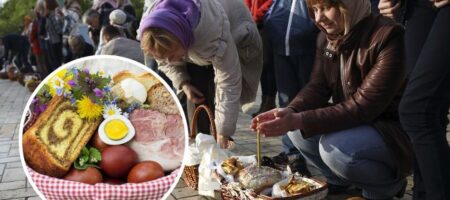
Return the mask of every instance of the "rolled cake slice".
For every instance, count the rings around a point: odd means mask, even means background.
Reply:
[[[78,115],[76,107],[72,106],[69,100],[59,97],[54,97],[49,103],[48,107],[38,118],[31,128],[27,130],[23,137],[23,151],[25,160],[30,167],[39,173],[54,177],[62,177],[68,172],[72,164],[78,157],[82,149],[88,142],[96,130],[100,122],[100,119],[90,121],[83,119]]]

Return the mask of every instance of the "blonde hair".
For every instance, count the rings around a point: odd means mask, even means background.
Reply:
[[[141,38],[141,49],[142,47],[144,53],[147,55],[154,57],[156,55],[164,55],[171,51],[172,51],[177,48],[181,47],[181,44],[178,38],[177,38],[171,33],[161,28],[149,28],[145,30],[144,31]]]
[[[34,10],[42,16],[45,14],[45,4],[44,0],[37,0],[35,6]]]

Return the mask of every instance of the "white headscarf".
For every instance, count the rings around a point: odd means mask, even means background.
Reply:
[[[329,43],[327,48],[332,49],[336,49],[340,42],[343,37],[348,34],[355,25],[363,19],[371,14],[371,4],[369,0],[330,0],[335,2],[339,2],[343,4],[347,11],[346,13],[341,13],[344,18],[344,35],[333,35],[327,34],[326,30],[324,30],[321,26],[316,23],[317,27],[323,32],[327,35],[327,39]],[[309,8],[309,14],[311,19],[315,22],[315,17],[312,8]]]
[[[340,0],[345,6],[347,8],[348,16],[345,16],[346,19],[344,19],[345,23],[345,29],[344,34],[347,34],[351,29],[355,25],[364,18],[371,14],[371,4],[369,0]]]

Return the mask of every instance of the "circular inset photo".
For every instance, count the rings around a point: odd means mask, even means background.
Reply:
[[[180,178],[182,163],[187,142],[187,126],[181,105],[168,85],[155,73],[139,63],[125,58],[113,56],[96,56],[79,59],[62,66],[42,81],[30,98],[24,111],[21,123],[20,144],[20,153],[25,171],[31,184],[42,199],[161,199],[168,195]]]

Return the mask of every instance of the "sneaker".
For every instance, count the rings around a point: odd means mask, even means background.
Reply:
[[[289,159],[287,155],[283,152],[279,154],[278,155],[271,158],[275,163],[275,164],[282,165],[288,165],[289,163]]]
[[[288,167],[292,173],[297,173],[297,172],[303,176],[307,177],[311,177],[312,176],[311,173],[307,167],[306,160],[302,158],[300,158],[292,161],[288,166]]]
[[[405,181],[404,179],[404,183],[402,187],[399,192],[395,195],[395,197],[400,198],[402,198],[404,195],[406,191],[407,183],[406,179]]]

